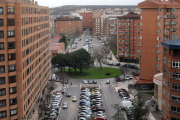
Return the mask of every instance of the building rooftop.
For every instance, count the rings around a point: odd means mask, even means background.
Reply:
[[[123,18],[136,19],[140,19],[140,15],[138,14],[133,12],[129,12],[127,15],[116,17],[119,18]]]
[[[59,17],[53,21],[82,21],[79,17],[71,18],[64,17],[66,18],[62,17]]]
[[[162,45],[167,48],[170,49],[180,50],[180,39],[176,39],[174,40],[173,40],[161,42],[161,46]]]
[[[55,37],[51,37],[51,43],[55,43],[59,41],[61,37],[57,36]]]
[[[59,50],[64,49],[64,43],[62,42],[60,43],[55,43],[51,44],[51,51],[55,50]]]

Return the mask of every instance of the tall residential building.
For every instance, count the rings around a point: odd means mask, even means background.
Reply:
[[[118,60],[121,62],[136,62],[136,61],[139,57],[139,39],[141,39],[140,36],[139,24],[140,22],[140,15],[136,13],[130,12],[128,14],[123,16],[117,17],[117,50]]]
[[[162,116],[163,120],[180,120],[180,39],[176,39],[174,40],[166,41],[162,42],[162,44],[164,47],[162,51],[163,57],[163,70],[162,95]]]
[[[102,13],[103,15],[103,10],[96,9],[98,10],[94,10],[92,15],[93,21],[93,31],[94,35],[99,36],[101,35],[101,20],[102,22],[101,17]]]
[[[103,28],[104,32],[104,37],[105,35],[106,39],[110,39],[111,36],[117,36],[117,16],[111,16],[107,18],[105,18],[104,23],[104,30]]]
[[[78,13],[82,16],[83,28],[83,29],[87,29],[87,28],[92,30],[93,25],[92,12],[91,10],[82,9],[76,12]]]
[[[41,98],[43,91],[49,77],[50,73],[50,67],[49,32],[49,8],[47,7],[38,6],[34,0],[1,0],[0,3],[0,120],[20,120],[24,119],[29,116],[32,112],[36,105],[36,101]]]
[[[66,17],[60,17],[54,20],[55,28],[55,34],[69,34],[78,33],[78,34],[82,33],[82,20],[77,17],[72,18]]]
[[[138,9],[139,7],[141,12],[140,15],[140,51],[140,71],[139,78],[136,79],[136,83],[138,88],[144,90],[149,90],[154,88],[153,77],[154,74],[158,73],[163,71],[163,66],[162,62],[163,58],[163,47],[161,46],[161,42],[164,41],[171,40],[175,39],[179,37],[180,33],[179,29],[180,25],[178,22],[180,18],[180,12],[178,12],[180,7],[180,2],[176,0],[147,0],[138,4]]]

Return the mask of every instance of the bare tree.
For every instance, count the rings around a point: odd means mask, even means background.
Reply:
[[[102,61],[104,57],[104,54],[100,48],[96,47],[95,47],[93,51],[93,55],[92,55],[94,58],[94,60],[98,60],[97,61],[100,65],[100,69],[102,69]]]
[[[68,83],[68,75],[67,74],[63,72],[64,73],[60,73],[58,76],[62,82],[63,84],[63,88],[64,86],[65,81],[66,79]]]
[[[109,48],[116,48],[117,50],[117,36],[115,36],[111,35],[109,40],[107,41],[109,46],[111,47]]]

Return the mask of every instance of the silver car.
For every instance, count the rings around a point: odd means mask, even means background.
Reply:
[[[63,109],[67,109],[68,107],[68,105],[65,101],[63,104]]]

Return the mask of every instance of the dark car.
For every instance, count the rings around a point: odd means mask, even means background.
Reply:
[[[131,119],[132,117],[132,110],[127,110],[126,113],[128,119]]]
[[[70,91],[67,91],[66,96],[67,97],[71,97],[71,95]]]
[[[101,111],[105,112],[105,109],[101,108],[99,108],[91,110],[94,112]]]
[[[126,91],[127,93],[126,89],[122,88],[118,90],[118,92],[122,92]]]
[[[120,94],[120,96],[121,98],[126,97],[130,98],[129,94]]]
[[[97,81],[95,80],[93,80],[93,84],[97,84]]]
[[[89,84],[93,84],[92,80],[89,80],[88,82]]]

